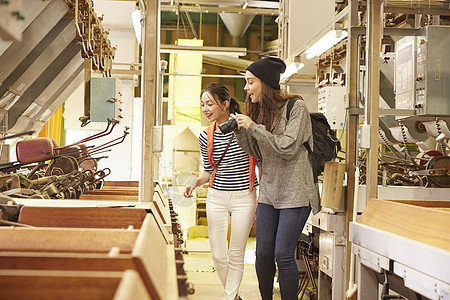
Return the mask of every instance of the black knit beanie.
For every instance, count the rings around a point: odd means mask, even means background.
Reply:
[[[246,70],[250,71],[253,75],[257,77],[264,82],[275,89],[280,90],[279,80],[280,82],[280,74],[285,72],[286,66],[284,62],[280,59],[276,57],[268,57],[254,62],[247,67]]]

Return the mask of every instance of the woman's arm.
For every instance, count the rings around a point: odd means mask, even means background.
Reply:
[[[249,122],[253,122],[250,118],[244,115],[240,114],[236,114],[231,117],[235,117],[237,121],[238,125],[238,129],[236,130],[235,131],[236,139],[240,147],[247,153],[258,160],[261,160],[261,157],[259,148],[257,143],[255,139],[247,132],[246,127],[242,126],[242,122],[243,118],[241,117],[245,117],[248,118]],[[237,117],[240,116],[240,118]]]
[[[244,129],[240,130],[236,130],[235,133],[237,142],[240,147],[247,153],[251,156],[259,160],[261,159],[260,151],[257,143],[251,135]]]
[[[203,171],[197,179],[193,185],[190,185],[186,186],[184,193],[184,197],[189,198],[193,197],[192,196],[192,194],[195,189],[195,188],[208,182],[210,178],[211,174],[209,172]]]
[[[287,121],[285,131],[280,134],[274,134],[266,130],[264,125],[255,123],[248,117],[244,115],[237,115],[238,125],[247,129],[248,134],[259,143],[270,146],[276,153],[286,159],[290,159],[296,155],[301,146],[311,135],[311,123],[309,113],[305,104],[301,101],[296,101],[291,111],[289,120]],[[286,120],[286,116],[282,116],[282,119]],[[281,112],[285,113],[284,107]]]

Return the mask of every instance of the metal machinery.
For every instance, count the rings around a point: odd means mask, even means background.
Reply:
[[[110,170],[97,170],[97,161],[106,156],[95,156],[122,142],[129,133],[126,128],[122,137],[103,142],[98,146],[89,145],[90,141],[108,136],[121,119],[120,96],[120,80],[111,77],[112,61],[116,52],[108,38],[108,33],[101,24],[102,18],[96,15],[91,1],[74,1],[54,0],[52,1],[14,1],[10,4],[6,2],[1,4],[2,13],[9,14],[4,11],[15,10],[16,16],[9,21],[2,17],[0,28],[1,36],[13,41],[4,40],[0,44],[0,119],[3,135],[17,134],[2,139],[2,148],[6,140],[38,133],[65,101],[84,80],[87,90],[85,98],[85,116],[80,119],[82,127],[90,122],[103,122],[108,124],[105,130],[72,144],[61,147],[49,138],[29,139],[16,143],[17,161],[10,162],[7,156],[0,167],[1,175],[1,192],[19,197],[50,198],[79,198],[84,191],[99,188]],[[15,38],[8,33],[16,28],[23,28]]]
[[[447,215],[446,221],[434,225],[435,230],[448,227],[448,189],[450,185],[450,50],[450,26],[430,24],[431,17],[416,16],[416,27],[405,30],[386,27],[395,26],[401,9],[393,9],[398,13],[389,13],[389,3],[386,3],[383,17],[385,29],[380,62],[380,86],[379,93],[380,109],[378,147],[378,199],[395,200],[410,205],[395,211],[401,214],[416,210],[417,205],[427,207],[426,213],[436,214],[436,220],[430,217],[429,222],[438,222],[438,215]],[[440,249],[409,236],[407,240],[398,231],[394,237],[386,227],[375,228],[370,222],[362,225],[358,222],[350,223],[350,231],[346,233],[346,215],[343,201],[348,196],[344,190],[340,207],[323,207],[319,214],[310,217],[304,231],[318,248],[318,260],[309,260],[317,270],[317,290],[312,289],[312,295],[317,295],[319,299],[345,299],[345,279],[344,275],[345,257],[349,258],[345,240],[350,239],[358,268],[355,274],[358,284],[358,299],[379,299],[379,286],[382,299],[450,299],[450,243]],[[369,58],[365,50],[365,30],[353,24],[350,31],[358,39],[357,58],[358,63],[356,85],[357,108],[348,103],[348,88],[344,87],[346,74],[350,68],[344,64],[348,48],[347,39],[317,57],[316,71],[318,94],[318,109],[327,116],[330,126],[336,130],[345,130],[345,118],[351,115],[359,115],[359,122],[365,124],[367,116],[364,107],[369,96],[368,69]],[[360,147],[357,153],[359,157],[355,164],[362,171],[355,188],[356,211],[366,217],[361,220],[379,219],[382,224],[382,214],[390,215],[387,211],[370,209],[365,199],[367,179],[367,151],[364,145],[367,132],[359,132]],[[400,228],[409,219],[399,215],[398,222],[393,215],[392,226]],[[345,22],[345,10],[332,21],[338,23]],[[449,8],[441,8],[445,16],[444,24],[448,24]],[[411,214],[410,218],[421,220],[419,215]],[[430,264],[424,264],[422,260],[430,258]],[[346,172],[354,172],[355,168],[351,167]],[[300,50],[295,56],[304,53]],[[382,290],[378,283],[384,284]],[[422,233],[418,228],[417,235]]]
[[[417,36],[410,36],[400,39],[396,44],[396,72],[395,76],[396,98],[396,108],[401,109],[414,110],[417,116],[405,117],[397,117],[398,125],[390,130],[395,139],[401,143],[417,143],[420,150],[414,159],[409,174],[398,174],[398,180],[414,185],[442,187],[446,188],[450,187],[450,179],[447,175],[450,165],[450,160],[447,156],[448,148],[450,113],[450,107],[449,103],[450,93],[448,86],[450,79],[448,70],[450,63],[450,55],[447,50],[450,45],[450,39],[444,38],[450,31],[450,26],[434,26],[430,25],[420,29]],[[404,149],[409,159],[413,158],[407,146]],[[429,146],[436,144],[434,149]],[[387,128],[382,134],[386,134]],[[425,182],[423,176],[427,176]]]
[[[99,206],[135,208],[139,206],[146,214],[148,221],[141,233],[144,237],[135,248],[157,261],[139,269],[145,283],[154,278],[159,292],[151,295],[153,299],[182,299],[187,297],[188,288],[179,242],[182,238],[179,225],[172,204],[157,183],[153,187],[148,202],[138,206],[138,187],[131,191],[134,198],[124,203],[107,201],[82,201],[77,199],[93,191],[105,190],[104,183],[111,170],[107,168],[100,169],[97,162],[108,157],[100,154],[123,142],[130,132],[126,126],[123,134],[116,138],[109,138],[122,119],[120,80],[111,77],[112,61],[115,55],[115,48],[111,46],[107,31],[102,26],[102,17],[97,17],[91,0],[51,0],[47,1],[21,0],[12,0],[0,2],[0,124],[1,128],[0,153],[6,153],[5,140],[15,140],[16,161],[10,161],[7,156],[0,165],[0,233],[2,240],[0,259],[4,259],[17,230],[8,226],[26,227],[27,222],[19,223],[23,207],[48,207],[60,211],[69,207],[67,217],[50,214],[58,219],[58,225],[41,225],[45,227],[71,227],[77,211],[81,211],[80,236],[87,234],[81,227],[89,228],[86,211],[93,214],[93,220],[98,221],[98,215],[104,212]],[[80,118],[81,128],[91,122],[104,122],[106,128],[69,145],[61,146],[54,140],[48,137],[34,138],[66,100],[84,82],[85,86],[84,115]],[[40,240],[39,236],[44,230],[37,228],[30,229],[28,241],[33,240],[32,247],[45,247],[48,242]],[[50,239],[56,248],[68,241],[49,234]],[[106,219],[110,229],[117,212],[113,209]],[[2,288],[0,298],[20,298],[3,294],[6,290]],[[29,252],[15,255],[16,259],[23,255],[33,257]],[[50,219],[38,214],[37,219],[48,221]],[[70,270],[83,270],[75,263]],[[45,265],[41,271],[56,270],[61,267],[47,269]],[[102,258],[122,253],[117,248],[116,254],[110,253]],[[67,253],[77,252],[70,245]],[[1,274],[0,285],[7,284]],[[8,267],[14,272],[23,267]],[[94,266],[98,263],[88,263],[88,269]],[[132,227],[127,234],[134,235]],[[98,256],[100,265],[105,262]],[[165,270],[170,270],[169,275],[165,276]],[[147,255],[153,251],[158,255]],[[67,221],[65,226],[59,221]],[[102,268],[95,272],[107,270]],[[48,249],[38,251],[44,253]],[[0,273],[5,274],[3,268]],[[51,258],[53,254],[46,255]]]

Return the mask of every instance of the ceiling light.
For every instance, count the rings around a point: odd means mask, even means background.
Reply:
[[[325,52],[325,51],[329,49],[348,36],[347,32],[343,30],[332,30],[322,37],[310,47],[305,51],[306,57],[307,59],[311,59],[316,56],[318,56]]]
[[[284,82],[301,69],[305,66],[304,64],[298,61],[297,61],[290,63],[287,67],[284,73],[281,74],[280,79],[281,82]]]
[[[204,55],[224,55],[236,57],[243,56],[247,54],[247,48],[229,47],[208,47],[196,46],[192,46],[170,45],[166,44],[160,46],[160,53],[196,53]]]

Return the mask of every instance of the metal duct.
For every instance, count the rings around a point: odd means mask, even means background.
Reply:
[[[5,80],[4,85],[0,87],[0,107],[2,110],[0,113],[0,122],[14,104],[22,97],[35,81],[39,79],[43,73],[63,51],[75,37],[75,25],[74,20],[66,19],[62,19],[52,30],[19,65],[13,73]],[[20,78],[15,78],[20,75]]]
[[[56,25],[65,15],[70,10],[64,0],[53,0],[33,21],[25,30],[22,34],[22,42],[15,42],[11,45],[8,48],[0,57],[0,66],[2,66],[2,70],[0,73],[0,85],[4,84],[5,79],[9,77],[29,54]]]
[[[14,126],[19,116],[23,114],[30,105],[36,98],[36,96],[41,94],[44,90],[52,81],[64,68],[74,57],[80,55],[80,46],[74,42],[72,42],[55,59],[36,81],[26,91],[21,98],[21,100],[16,102],[11,108],[8,113],[8,128]]]
[[[23,8],[23,12],[26,17],[22,22],[22,33],[29,26],[50,2],[51,1],[24,1],[26,2]],[[0,56],[4,53],[9,46],[14,43],[11,41],[0,41]]]
[[[240,39],[244,34],[253,20],[255,15],[238,14],[234,13],[221,13],[219,14],[232,37],[232,45],[238,48]]]
[[[21,42],[0,42],[0,120],[7,133],[18,133],[32,128],[38,132],[42,127],[76,88],[83,82],[86,56],[92,60],[92,69],[101,71],[105,77],[111,73],[112,61],[115,49],[111,46],[106,32],[101,25],[101,19],[96,16],[91,0],[78,0],[75,7],[71,1],[61,0],[48,0],[44,1],[24,0],[24,18]]]
[[[45,89],[34,101],[17,120],[15,124],[7,131],[10,133],[17,133],[30,130],[40,131],[42,127],[48,120],[72,93],[77,87],[81,85],[84,79],[84,59],[82,58],[80,53],[77,53],[73,58],[64,68],[51,82]]]
[[[68,81],[68,85],[64,88],[66,89],[60,88],[64,90],[59,94],[59,89],[58,92],[59,96],[55,97],[55,101],[44,111],[37,116],[36,121],[31,120],[32,127],[29,127],[25,130],[33,130],[37,132],[41,131],[43,126],[47,123],[50,118],[59,108],[74,91],[83,83],[84,79],[84,73],[83,71],[84,67],[82,67],[78,75],[71,81],[72,76]]]

